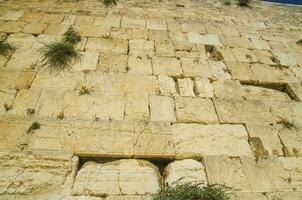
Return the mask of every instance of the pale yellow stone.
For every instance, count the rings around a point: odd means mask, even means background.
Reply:
[[[128,73],[135,74],[141,74],[152,75],[152,70],[151,59],[146,58],[148,57],[136,56],[129,56],[128,61]]]
[[[154,43],[153,41],[149,41],[140,39],[136,40],[130,40],[129,43],[129,53],[130,55],[145,56],[152,56],[154,53]]]
[[[154,121],[169,121],[173,122],[177,120],[176,119],[174,113],[174,102],[172,98],[163,96],[150,96],[150,106],[151,120]]]
[[[194,90],[197,96],[200,97],[205,97],[210,98],[214,97],[213,88],[209,80],[210,79],[204,78],[197,78],[196,80],[195,78]]]
[[[180,96],[189,97],[193,97],[195,96],[194,89],[194,83],[191,79],[187,78],[183,78],[185,79],[177,79],[177,84]]]
[[[159,75],[176,76],[180,76],[182,73],[182,71],[179,60],[178,60],[174,58],[155,57],[154,57],[152,59],[153,74],[155,75]]]
[[[161,95],[176,96],[178,95],[176,91],[176,87],[174,79],[167,76],[165,76],[159,75],[158,78],[159,86],[159,90]]]

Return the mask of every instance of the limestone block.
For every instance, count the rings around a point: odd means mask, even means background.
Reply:
[[[126,55],[119,55],[105,54],[101,53],[100,56],[98,67],[98,70],[100,70],[104,72],[123,73],[125,73],[127,69],[128,56]]]
[[[68,118],[68,117],[73,118],[88,118],[92,119],[94,115],[95,116],[102,120],[110,119],[117,120],[122,120],[124,117],[124,112],[125,100],[119,96],[115,96],[107,95],[106,97],[99,93],[95,92],[88,95],[83,95],[79,96],[78,92],[73,91],[65,94],[63,101],[64,110],[64,116]]]
[[[47,27],[47,24],[39,23],[30,23],[26,25],[23,30],[24,33],[37,34],[35,35],[42,34]]]
[[[145,29],[146,27],[146,21],[142,19],[136,19],[125,17],[123,17],[121,23],[121,27],[128,28],[138,28]]]
[[[0,122],[0,141],[2,145],[1,145],[0,149],[12,149],[19,150],[19,146],[20,147],[25,144],[23,140],[25,134],[26,134],[28,127],[28,125],[21,123],[16,124],[16,123],[13,122],[9,123],[4,122]]]
[[[146,120],[150,119],[149,112],[149,99],[148,94],[140,92],[136,94],[130,95],[127,96],[125,104],[125,119],[128,120],[128,119],[133,120]]]
[[[24,89],[28,89],[30,86],[33,80],[34,79],[35,73],[30,71],[28,72],[20,72],[4,70],[0,70],[0,90],[5,91],[5,90]]]
[[[218,118],[216,114],[214,106],[211,100],[207,99],[198,98],[184,97],[176,97],[175,100],[176,113],[177,117],[177,121],[181,123],[200,123],[207,124],[218,123]]]
[[[164,184],[167,185],[179,184],[183,183],[198,184],[203,184],[207,183],[207,180],[204,166],[199,162],[195,160],[189,159],[184,159],[186,160],[175,161],[171,163],[165,168],[164,173]]]
[[[39,113],[37,113],[40,118],[55,118],[53,119],[59,118],[60,114],[64,114],[63,109],[63,101],[62,103],[63,94],[64,92],[60,90],[43,90],[41,94],[38,102],[36,105],[36,111]]]
[[[25,11],[9,11],[5,12],[2,16],[1,14],[0,20],[11,21],[16,21],[23,16],[24,12]]]
[[[160,95],[175,96],[177,96],[175,81],[171,78],[167,76],[165,76],[159,75],[158,77],[159,85],[159,89]]]
[[[157,19],[148,19],[147,22],[147,29],[152,30],[165,30],[163,31],[167,30],[166,20],[165,22],[165,20]]]
[[[192,58],[196,58],[201,56],[200,53],[200,52],[197,47],[196,44],[191,44],[186,41],[184,42],[174,42],[174,46],[175,52],[177,58],[185,57]]]
[[[222,31],[223,35],[230,36],[240,36],[240,32],[239,32],[238,28],[233,25],[228,24],[228,25],[221,23],[220,22],[219,26]]]
[[[191,79],[187,78],[183,78],[185,79],[177,79],[178,91],[179,89],[180,96],[194,97],[195,96],[194,89],[194,83]]]
[[[249,192],[251,191],[248,180],[240,160],[239,158],[229,158],[221,156],[205,156],[204,159],[204,163],[206,170],[208,181],[211,184],[225,184],[229,186],[233,187],[240,191],[245,192]]]
[[[170,40],[169,37],[168,32],[163,30],[149,30],[148,35],[148,39],[152,41],[159,42],[166,42]]]
[[[70,25],[66,24],[49,24],[47,28],[44,32],[45,34],[58,35],[62,35],[69,29]]]
[[[276,200],[274,199],[281,200],[300,200],[302,197],[302,192],[292,192],[291,190],[291,192],[269,193],[266,195],[268,198],[268,200]]]
[[[121,39],[128,40],[132,39],[132,31],[131,29],[121,28],[111,28],[111,30],[110,37],[114,39]]]
[[[189,22],[181,24],[181,28],[180,26],[182,32],[186,33],[190,32],[197,33],[206,34],[206,30],[205,26],[201,23],[195,22]]]
[[[209,80],[210,79],[204,78],[197,78],[196,80],[195,78],[195,82],[194,86],[195,84],[194,90],[197,96],[199,97],[203,97],[210,98],[214,97],[213,88]]]
[[[236,58],[238,62],[253,63],[258,62],[258,60],[254,53],[250,50],[245,48],[235,48],[231,50],[233,51],[233,53]]]
[[[31,150],[39,149],[52,150],[65,150],[74,152],[75,154],[89,157],[89,156],[112,157],[129,157],[133,156],[133,148],[134,144],[133,139],[133,132],[128,128],[123,127],[122,121],[117,121],[121,124],[113,124],[113,122],[99,120],[99,126],[91,128],[82,127],[80,128],[64,126],[41,126],[40,129],[36,130],[34,134],[30,135],[28,139],[28,149]],[[83,123],[80,124],[83,126]]]
[[[70,25],[74,25],[77,17],[76,15],[65,15],[64,19],[61,24]]]
[[[286,156],[301,156],[302,154],[302,150],[301,146],[302,142],[301,130],[295,127],[291,128],[281,127],[279,126],[277,127],[279,136],[284,146],[284,152]]]
[[[281,66],[297,66],[297,63],[295,58],[293,54],[284,52],[275,52],[274,50],[273,54],[280,63]]]
[[[0,152],[1,161],[0,166],[1,170],[0,174],[1,184],[0,188],[1,194],[39,194],[43,193],[59,191],[63,185],[65,181],[65,177],[71,172],[71,164],[72,154],[64,152],[56,153],[58,152],[51,152],[35,151],[31,153],[27,152],[21,153],[12,152],[4,150]]]
[[[176,121],[174,113],[174,102],[172,98],[164,96],[150,96],[150,106],[151,120],[154,121],[167,121],[174,122]]]
[[[87,25],[77,25],[75,26],[74,27],[75,31],[76,31],[81,35],[87,37],[103,37],[110,34],[110,28],[98,27],[99,26]]]
[[[286,93],[271,89],[261,87],[253,86],[243,85],[241,89],[241,93],[244,99],[259,99],[266,100],[271,101],[269,100],[286,101],[290,101],[291,99]]]
[[[221,54],[223,58],[224,61],[227,62],[236,62],[236,60],[235,56],[234,56],[232,51],[231,48],[216,48],[215,50]]]
[[[128,50],[128,41],[126,40],[113,40],[101,38],[89,38],[86,45],[85,49],[91,51],[100,51],[101,53],[112,54],[127,54]]]
[[[41,20],[41,23],[55,24],[59,24],[63,21],[64,17],[64,15],[50,14],[45,14]]]
[[[42,35],[38,35],[36,39],[37,39],[37,43],[36,41],[32,46],[32,49],[37,50],[41,49],[44,45],[45,44],[49,44],[53,42],[59,41],[61,36],[60,35],[46,34],[40,34]]]
[[[174,158],[174,149],[172,136],[170,124],[167,122],[152,122],[148,123],[144,122],[137,122],[134,132],[134,158]]]
[[[141,195],[154,194],[159,191],[161,186],[160,181],[160,175],[158,169],[153,165],[147,161],[131,159],[127,160],[119,160],[102,164],[92,162],[88,162],[84,164],[77,174],[73,188],[74,194],[79,195],[89,195],[93,194],[93,196],[122,195],[120,194],[129,195],[133,195],[137,194]]]
[[[155,75],[159,75],[176,76],[180,76],[182,73],[182,71],[179,60],[178,60],[175,58],[154,57],[153,57],[152,60],[153,70],[153,74]]]
[[[186,76],[184,77],[199,77],[208,78],[212,77],[211,72],[207,63],[202,62],[202,60],[195,59],[191,58],[181,58],[181,63],[184,75]]]
[[[31,49],[35,44],[36,46],[37,41],[35,37],[34,36],[30,34],[18,33],[13,33],[15,34],[11,34],[7,37],[7,41],[13,44],[18,48],[16,49]]]
[[[210,61],[208,62],[210,70],[214,79],[220,80],[231,79],[231,75],[229,73],[227,68],[223,62],[219,61]]]
[[[105,198],[99,197],[85,196],[65,196],[60,199],[65,200],[102,200]]]
[[[34,12],[26,12],[26,14],[25,12],[21,18],[20,17],[21,21],[28,22],[38,22],[42,19],[43,15],[42,13]]]
[[[227,124],[221,125],[211,125],[189,124],[176,124],[172,126],[172,132],[174,143],[175,150],[175,154],[177,158],[200,158],[201,156],[212,155],[225,155],[229,156],[248,155],[252,155],[248,142],[248,136],[245,129],[242,125],[231,125]]]
[[[39,99],[41,94],[41,90],[19,90],[13,104],[13,108],[10,113],[10,114],[20,116],[24,116],[24,117],[33,115],[36,113],[28,113],[28,109],[34,109],[32,110],[36,111],[36,105]]]
[[[218,35],[201,35],[197,33],[191,32],[188,33],[188,38],[189,42],[199,44],[212,45],[221,46],[221,43],[219,39]]]
[[[264,194],[260,193],[238,193],[236,194],[237,198],[234,199],[247,200],[267,200],[266,196]]]
[[[277,159],[272,157],[262,158],[256,163],[253,157],[243,156],[241,158],[242,164],[244,167],[245,172],[247,176],[252,192],[261,192],[284,191],[290,191],[291,187],[287,181],[290,177],[288,173],[283,169]]]
[[[173,57],[175,56],[174,47],[172,42],[168,42],[168,41],[166,42],[155,42],[155,47],[156,55],[158,56],[169,57]]]
[[[73,64],[73,69],[76,71],[96,70],[98,62],[99,56],[100,55],[96,52],[95,52],[86,51],[81,53],[81,60],[74,65]]]
[[[240,37],[236,37],[232,36],[234,37],[222,37],[224,45],[228,47],[245,48],[252,48],[253,46],[253,45],[249,39],[248,38]]]
[[[110,28],[114,27],[116,28],[120,27],[121,20],[120,17],[114,16],[108,16],[104,17],[95,17],[95,20],[93,21],[93,25],[102,27],[106,28]]]
[[[268,65],[262,64],[254,64],[250,66],[255,75],[255,79],[262,83],[275,83],[280,82],[281,77],[278,74],[278,69],[272,67]],[[269,77],[268,75],[269,73]]]
[[[24,28],[25,24],[24,22],[16,21],[7,21],[7,22],[1,25],[0,26],[0,32],[10,33],[14,33],[21,32],[22,29]]]
[[[141,39],[136,39],[138,40],[130,40],[129,43],[129,53],[130,55],[145,56],[152,56],[154,53],[154,43],[153,41],[149,41]]]
[[[270,65],[275,65],[278,63],[276,63],[272,60],[273,56],[272,55],[269,51],[263,50],[254,50],[253,52],[256,56],[258,59],[260,63]]]
[[[92,25],[92,22],[93,24],[95,18],[92,16],[84,16],[78,15],[80,16],[77,16],[75,23],[75,25]]]
[[[279,157],[278,159],[280,162],[282,166],[290,175],[290,183],[295,191],[302,191],[302,158],[294,157],[288,158],[290,157]]]
[[[268,106],[263,103],[265,102],[258,100],[243,100],[225,99],[221,99],[217,98],[219,99],[214,99],[214,104],[221,124],[222,123],[235,123],[258,122],[274,122],[274,119],[272,115]]]
[[[237,80],[250,82],[256,79],[256,75],[252,70],[249,64],[245,63],[231,62],[227,62],[226,64],[228,68],[231,72],[232,78],[233,79]]]
[[[62,72],[59,74],[50,74],[50,73],[46,71],[47,72],[41,72],[37,74],[33,82],[32,81],[31,89],[41,89],[56,90],[60,87],[60,90],[74,90],[79,84],[82,79],[83,81],[83,74],[79,73],[76,73]]]
[[[39,59],[41,57],[40,53],[32,50],[26,49],[28,50],[22,49],[17,49],[9,61],[6,66],[8,69],[23,70],[23,71],[28,70],[33,68],[35,64]]]
[[[241,85],[239,81],[227,80],[216,80],[218,81],[213,81],[212,84],[214,91],[215,97],[219,98],[236,99],[242,99],[241,90]]]
[[[246,126],[250,139],[250,143],[253,147],[255,152],[261,152],[261,149],[264,148],[265,152],[263,156],[267,155],[271,156],[275,155],[276,156],[281,156],[283,155],[282,148],[283,148],[277,132],[270,125],[263,123],[247,123]]]
[[[139,74],[152,75],[152,70],[151,59],[146,58],[148,57],[136,56],[129,56],[128,61],[128,73],[135,74]]]
[[[132,29],[132,32],[131,39],[146,39],[144,40],[148,39],[148,30],[146,29],[139,29],[141,28],[135,29],[136,28]]]
[[[251,38],[251,42],[252,42],[254,47],[257,49],[266,50],[270,50],[270,46],[269,45],[266,41],[261,39]]]

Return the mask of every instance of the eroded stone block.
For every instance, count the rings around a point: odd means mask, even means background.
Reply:
[[[194,97],[195,96],[194,89],[194,83],[191,79],[187,78],[183,78],[185,79],[177,79],[178,91],[179,89],[180,96]]]
[[[159,75],[176,76],[180,76],[182,73],[182,71],[179,60],[178,60],[175,58],[154,57],[153,57],[152,60],[153,70],[153,74],[155,75]]]
[[[150,106],[151,120],[154,121],[168,121],[172,122],[176,121],[174,113],[174,102],[172,98],[171,97],[163,96],[150,96]]]

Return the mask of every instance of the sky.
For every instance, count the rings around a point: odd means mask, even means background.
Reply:
[[[266,1],[275,2],[282,3],[293,4],[297,4],[302,5],[302,0],[264,0]]]

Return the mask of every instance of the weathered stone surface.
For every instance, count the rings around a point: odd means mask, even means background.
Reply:
[[[231,79],[231,76],[228,72],[227,68],[223,62],[217,61],[209,61],[209,67],[213,77],[215,78],[213,79],[220,80]]]
[[[121,22],[121,26],[127,28],[145,28],[146,26],[146,21],[142,19],[134,19],[126,17],[123,17]]]
[[[253,147],[255,152],[261,154],[257,156],[264,156],[268,155],[273,156],[271,155],[281,156],[283,155],[282,148],[283,148],[280,139],[279,139],[277,131],[273,129],[273,127],[267,124],[263,123],[247,123],[246,126],[250,139],[250,143]],[[265,152],[262,152],[262,148],[264,148]]]
[[[293,189],[298,191],[302,191],[302,158],[297,158],[293,157],[289,158],[281,157],[277,159],[281,162],[282,167],[290,174],[290,183],[293,187]]]
[[[87,51],[82,53],[81,61],[80,61],[73,66],[73,69],[76,71],[95,70],[97,70],[96,69],[98,62],[99,54],[96,52],[91,52]]]
[[[9,90],[7,91],[0,91],[0,115],[2,115],[6,113],[6,112],[10,110],[13,102],[14,97],[15,99],[15,95],[16,91],[12,90]]]
[[[174,113],[174,102],[172,98],[171,97],[159,96],[150,96],[150,106],[151,120],[154,121],[169,121],[173,122],[176,121]]]
[[[179,76],[183,73],[182,72],[181,66],[179,60],[178,60],[174,58],[155,57],[154,57],[152,59],[153,74],[156,75],[160,75],[175,76]]]
[[[255,99],[272,100],[285,101],[289,101],[292,99],[286,93],[271,89],[261,87],[244,85],[241,89],[242,97],[245,99]]]
[[[17,47],[18,51],[19,53],[20,51],[20,49],[31,49],[37,43],[37,39],[33,36],[30,34],[18,33],[14,33],[16,34],[11,34],[7,37],[7,41],[13,44]]]
[[[4,20],[8,21],[10,20],[15,21],[19,19],[19,18],[23,16],[24,12],[22,11],[6,11],[2,16],[1,14],[0,20]]]
[[[0,194],[38,194],[50,192],[59,191],[63,185],[65,181],[66,176],[72,171],[72,154],[64,152],[51,152],[35,151],[31,153],[23,152],[25,153],[20,153],[9,151],[4,150],[0,152],[1,160],[0,165],[1,171],[0,177],[1,181],[0,188]]]
[[[172,126],[172,132],[174,143],[175,149],[175,153],[176,157],[181,158],[191,158],[204,156],[209,155],[225,155],[232,156],[247,155],[251,155],[252,153],[249,146],[247,141],[248,137],[247,133],[245,129],[242,125],[210,125],[188,124],[176,124]]]
[[[191,79],[187,78],[183,78],[185,79],[177,79],[177,83],[180,96],[190,97],[194,97],[195,96],[194,89],[194,83]]]
[[[161,95],[173,96],[177,96],[175,81],[171,78],[167,76],[161,75],[158,76],[159,87],[159,91]]]
[[[182,58],[181,61],[181,63],[185,78],[186,77],[197,77],[210,78],[211,76],[211,72],[207,63],[202,63],[202,61],[191,58]]]
[[[12,56],[10,60],[7,64],[6,66],[8,69],[23,70],[27,70],[33,68],[35,64],[39,59],[40,58],[40,54],[39,53],[32,50],[17,50]]]
[[[175,100],[176,113],[177,117],[177,121],[181,123],[202,123],[207,124],[218,123],[218,118],[216,114],[214,106],[211,100],[207,99],[198,98],[184,97],[176,97]]]
[[[208,181],[211,185],[216,183],[221,184],[225,184],[229,186],[233,187],[243,192],[250,192],[251,190],[246,174],[239,158],[230,158],[219,156],[205,156],[204,159],[204,164],[206,169]]]
[[[102,53],[111,54],[127,54],[128,50],[128,41],[126,40],[115,40],[100,38],[89,38],[85,47],[86,50],[94,51],[98,51]]]
[[[195,160],[189,159],[184,159],[186,160],[175,161],[171,163],[165,168],[164,173],[164,181],[165,185],[169,185],[185,183],[202,184],[207,183],[207,180],[204,166],[199,162]]]
[[[130,40],[129,43],[129,54],[132,55],[149,56],[153,56],[154,52],[154,43],[153,41],[149,41],[140,39],[136,40]]]
[[[278,200],[298,200],[302,198],[302,192],[284,192],[280,193],[269,193],[267,194],[268,200],[273,200],[277,199]]]
[[[221,43],[219,39],[218,35],[201,35],[197,33],[191,32],[189,32],[188,35],[188,40],[192,43],[203,44],[210,45],[214,45],[221,46]]]
[[[32,23],[28,24],[24,27],[23,32],[25,33],[38,34],[42,34],[47,27],[47,24],[37,23]]]
[[[213,88],[210,82],[207,78],[202,78],[200,79],[195,79],[194,90],[195,92],[198,97],[205,97],[210,98],[214,97]]]
[[[28,89],[30,86],[34,78],[35,74],[34,72],[20,72],[8,71],[0,70],[0,90],[4,91],[8,90],[23,89]]]
[[[296,127],[289,127],[289,128],[281,126],[277,126],[279,136],[281,140],[284,145],[284,152],[286,156],[301,156],[302,154],[302,150],[301,146],[302,142],[301,129],[300,129]]]
[[[257,62],[258,61],[257,57],[253,54],[253,52],[247,49],[243,48],[235,48],[231,51],[233,51],[234,55],[236,58],[238,62],[253,63]]]
[[[124,73],[127,71],[127,67],[128,57],[125,55],[121,55],[103,54],[101,53],[100,55],[98,67],[99,70],[108,73]]]
[[[149,19],[151,20],[147,20],[147,29],[152,30],[167,30],[166,21],[159,19]]]
[[[61,23],[62,22],[64,17],[63,15],[51,14],[45,14],[41,20],[42,23],[57,24]]]
[[[216,80],[218,81],[213,81],[212,84],[214,91],[215,97],[219,98],[234,99],[242,99],[240,89],[241,91],[241,85],[239,81],[227,80]]]
[[[128,59],[128,73],[139,74],[152,75],[152,70],[151,59],[146,58],[148,57],[134,56],[130,56]]]
[[[267,199],[265,195],[261,193],[236,193],[236,198],[234,199],[245,200],[267,200]]]
[[[154,194],[159,191],[161,186],[160,179],[160,175],[156,167],[147,161],[132,159],[134,160],[118,160],[113,162],[109,162],[104,164],[99,164],[91,162],[88,162],[84,164],[77,174],[73,188],[73,193],[77,195],[105,196],[110,195],[118,195],[122,194],[127,195],[132,195],[139,194],[141,195]]]
[[[257,122],[274,122],[274,119],[270,111],[268,106],[265,105],[262,101],[258,100],[243,100],[225,99],[221,99],[217,98],[219,99],[214,99],[214,103],[219,119],[220,123],[234,123]]]

